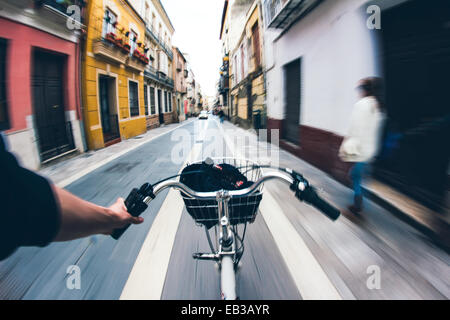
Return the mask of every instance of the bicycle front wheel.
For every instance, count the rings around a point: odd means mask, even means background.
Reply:
[[[221,296],[222,300],[237,300],[236,289],[236,279],[233,260],[231,256],[223,256],[221,263],[221,288],[222,292]]]

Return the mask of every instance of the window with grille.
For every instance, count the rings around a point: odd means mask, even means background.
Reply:
[[[156,114],[156,110],[155,97],[155,88],[151,87],[150,88],[150,114]]]
[[[163,112],[168,112],[168,98],[167,91],[164,91],[164,100],[165,104],[164,109],[165,111]]]
[[[172,112],[172,93],[169,92],[169,112]]]
[[[147,85],[144,84],[144,93],[145,109],[145,115],[148,115],[149,114],[148,105],[148,91],[147,93],[148,88]]]
[[[7,41],[0,38],[0,130],[5,130],[10,128],[9,124],[8,111],[7,101],[6,88],[6,63],[7,55],[6,57]]]
[[[138,83],[131,81],[129,81],[129,98],[130,112],[130,116],[132,117],[136,116],[139,116],[139,110],[138,91]]]

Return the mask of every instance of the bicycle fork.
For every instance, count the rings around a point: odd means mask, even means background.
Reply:
[[[234,265],[234,258],[236,253],[235,248],[235,244],[233,232],[232,232],[229,219],[229,202],[231,198],[227,190],[217,191],[216,198],[218,205],[218,218],[220,223],[219,246],[218,252],[210,254],[197,253],[193,255],[193,259],[204,260],[211,260],[219,262],[221,273],[221,298],[224,300],[237,300],[236,289],[236,283]]]

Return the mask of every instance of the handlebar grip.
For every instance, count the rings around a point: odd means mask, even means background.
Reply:
[[[340,211],[332,205],[320,197],[317,193],[313,187],[308,186],[306,189],[299,194],[297,193],[296,195],[299,199],[308,203],[313,206],[319,210],[329,218],[334,221],[338,219],[340,215]]]
[[[139,189],[133,189],[128,196],[125,201],[125,205],[127,208],[127,210],[132,216],[137,217],[147,209],[148,205],[144,203],[142,197],[139,193]],[[111,235],[111,237],[117,240],[121,237],[126,230],[130,227],[130,223],[128,225],[124,227],[119,229],[115,229]]]

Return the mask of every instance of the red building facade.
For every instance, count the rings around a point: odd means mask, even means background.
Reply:
[[[3,67],[0,73],[3,95],[1,105],[3,120],[0,118],[9,148],[16,154],[23,165],[36,170],[43,164],[68,153],[84,150],[80,124],[79,67],[79,39],[80,29],[71,29],[66,26],[67,18],[60,7],[51,7],[52,1],[46,1],[38,6],[33,0],[24,5],[7,0],[0,14],[0,59]]]

